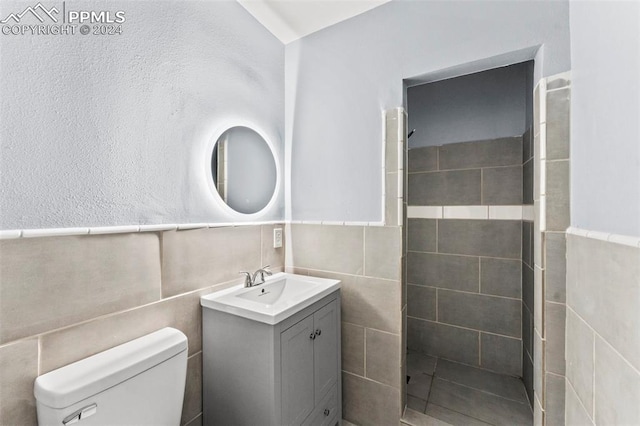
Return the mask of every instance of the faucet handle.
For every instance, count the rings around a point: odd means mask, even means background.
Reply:
[[[271,270],[270,272],[270,265],[266,265],[259,269],[261,270],[268,275],[272,275],[273,274]]]
[[[244,287],[251,287],[253,286],[253,282],[252,277],[250,273],[246,271],[240,271],[239,274],[244,274],[245,276],[245,277]]]

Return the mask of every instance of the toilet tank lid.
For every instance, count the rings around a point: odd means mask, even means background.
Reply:
[[[97,394],[155,366],[182,352],[187,350],[187,338],[181,331],[167,327],[152,333],[47,373],[36,378],[34,389],[35,398],[40,403],[53,408],[65,408],[84,399]]]

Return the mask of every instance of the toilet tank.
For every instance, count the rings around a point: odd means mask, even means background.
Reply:
[[[80,426],[103,425],[154,425],[178,426],[180,422],[185,386],[187,362],[187,337],[181,332],[172,328],[165,328],[37,377],[34,387],[39,425],[76,425]]]

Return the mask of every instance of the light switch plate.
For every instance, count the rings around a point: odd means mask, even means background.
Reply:
[[[283,232],[282,228],[274,228],[273,233],[273,247],[276,248],[281,248],[283,244]]]

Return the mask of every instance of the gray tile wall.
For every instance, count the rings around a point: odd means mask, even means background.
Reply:
[[[416,148],[409,150],[408,169],[408,204],[413,206],[428,205],[523,205],[523,188],[525,184],[523,177],[523,153],[528,150],[524,141],[529,136],[526,134],[522,136],[472,142],[450,144],[437,147]]]
[[[566,412],[567,424],[574,424],[617,425],[640,425],[640,332],[640,248],[583,236],[567,234],[566,338]]]
[[[533,348],[534,326],[534,269],[533,256],[534,250],[533,227],[533,222],[529,221],[522,221],[522,259],[521,263],[522,281],[522,323],[523,355],[522,359],[523,369],[523,380],[530,404],[533,406]]]
[[[522,220],[407,219],[407,282],[408,306],[407,344],[409,349],[517,376],[522,376],[522,324],[523,231]],[[523,205],[523,158],[531,155],[529,132],[522,137],[463,143],[409,150],[408,205]],[[527,243],[527,258],[531,257],[532,251]]]
[[[51,237],[0,241],[0,384],[0,425],[37,425],[33,385],[37,376],[167,326],[176,328],[187,334],[189,350],[187,381],[181,424],[199,424],[202,406],[201,389],[201,319],[200,296],[242,282],[235,274],[240,269],[252,270],[269,263],[274,271],[284,270],[284,248],[274,250],[269,243],[274,225],[108,235]]]
[[[533,91],[537,106],[534,110],[533,167],[534,205],[536,216],[533,233],[535,243],[533,260],[534,280],[533,324],[534,348],[534,408],[539,414],[535,425],[546,424],[550,425],[563,424],[565,417],[565,385],[566,357],[565,353],[566,301],[566,254],[565,233],[570,221],[569,145],[570,139],[570,80],[567,73],[544,80]]]

